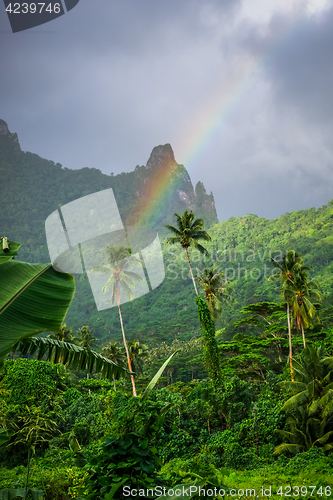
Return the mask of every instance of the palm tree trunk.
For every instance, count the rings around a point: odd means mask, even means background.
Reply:
[[[113,379],[114,389],[116,392],[116,384],[114,375],[113,374]]]
[[[190,270],[191,277],[193,282],[196,294],[198,297],[198,293],[195,281],[193,275],[191,266],[188,252],[188,249],[185,247],[186,252],[189,266]]]
[[[292,362],[292,352],[291,333],[291,328],[290,319],[289,304],[287,300],[287,315],[288,325],[289,343],[289,356],[291,375],[292,381],[294,381],[293,369]]]
[[[304,331],[303,321],[302,324],[302,331],[303,343],[305,349],[306,346],[306,344]]]
[[[125,347],[127,358],[129,370],[132,371],[131,363],[128,349],[126,340],[125,335],[122,318],[120,305],[120,301],[118,297],[117,295],[117,299],[119,314],[122,332],[124,345]],[[131,375],[131,379],[133,391],[133,396],[137,397],[136,391],[134,377],[135,376]]]

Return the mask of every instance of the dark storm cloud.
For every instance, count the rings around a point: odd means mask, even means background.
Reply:
[[[265,24],[256,20],[256,14],[249,19],[240,15],[242,4],[253,0],[118,0],[81,0],[75,9],[58,19],[28,32],[11,34],[5,16],[0,16],[1,118],[8,122],[10,130],[18,133],[22,149],[31,151],[70,168],[95,167],[106,173],[132,170],[138,164],[145,164],[154,146],[170,142],[175,149],[176,161],[185,163],[194,183],[203,181],[208,191],[214,192],[219,219],[252,213],[267,217],[276,217],[284,212],[328,203],[333,191],[332,167],[333,157],[330,127],[333,110],[331,95],[333,69],[332,32],[332,9],[322,16],[310,17],[300,8],[298,13],[286,9]],[[206,106],[213,92],[222,93],[229,75],[246,68],[248,55],[259,61],[257,70],[248,76],[246,72],[226,95],[226,104],[235,103],[226,115],[222,109],[220,122],[198,156],[188,161],[190,151],[179,153],[193,123],[200,131]],[[199,134],[193,144],[202,140]]]
[[[320,14],[310,16],[303,13],[296,13],[292,16],[273,16],[265,36],[259,36],[253,31],[249,31],[248,36],[242,41],[249,47],[263,53],[271,50],[271,55],[267,63],[267,74],[272,85],[275,97],[283,107],[295,109],[312,122],[333,121],[333,101],[332,97],[333,81],[333,6]]]
[[[34,31],[53,29],[54,33],[35,36],[29,31],[2,37],[0,50],[2,54],[2,95],[7,97],[2,108],[2,118],[8,121],[10,128],[18,132],[23,149],[28,149],[65,164],[69,168],[92,166],[107,171],[131,170],[137,163],[145,163],[151,150],[156,144],[169,142],[185,102],[197,96],[201,71],[206,72],[205,62],[200,60],[200,44],[208,44],[213,30],[201,16],[209,10],[221,16],[226,22],[239,2],[232,0],[205,2],[204,9],[200,0],[183,1],[173,0],[82,1],[72,12]],[[6,29],[6,19],[2,18],[0,29]],[[193,88],[188,87],[193,76]],[[210,54],[207,47],[205,58]]]

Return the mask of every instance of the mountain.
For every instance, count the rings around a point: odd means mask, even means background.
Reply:
[[[218,221],[215,207],[213,194],[208,195],[200,181],[194,189],[189,175],[184,166],[176,162],[170,144],[161,145],[154,148],[145,166],[136,166],[134,171],[115,175],[107,175],[94,168],[83,168],[79,170],[70,170],[30,152],[23,152],[20,147],[17,134],[10,132],[5,121],[0,120],[0,197],[2,201],[1,218],[1,231],[12,239],[25,243],[19,258],[32,262],[45,262],[49,260],[45,236],[45,219],[56,209],[83,196],[109,188],[113,189],[121,217],[125,225],[148,225],[159,230],[172,219],[175,212],[182,213],[186,210],[194,209],[196,215],[205,218],[207,228]]]
[[[122,305],[123,318],[128,340],[138,339],[151,345],[164,341],[171,343],[175,338],[188,339],[193,335],[200,335],[200,326],[197,316],[194,289],[189,274],[185,251],[180,247],[166,245],[162,226],[167,223],[174,224],[174,212],[182,213],[186,209],[193,209],[196,216],[203,216],[212,239],[206,246],[210,252],[210,258],[204,258],[195,251],[190,252],[193,269],[214,266],[226,273],[232,284],[237,302],[232,311],[225,307],[217,328],[223,327],[225,338],[230,338],[240,330],[233,326],[234,321],[241,319],[240,309],[249,304],[264,301],[280,302],[280,284],[266,281],[272,270],[271,257],[279,258],[283,250],[295,249],[303,254],[305,264],[313,267],[310,276],[320,282],[324,296],[321,313],[322,318],[331,318],[325,324],[333,325],[332,294],[333,278],[333,201],[318,209],[313,208],[287,213],[278,218],[269,220],[249,214],[218,223],[212,194],[207,195],[201,181],[194,189],[186,169],[176,162],[170,145],[158,146],[154,148],[146,165],[136,167],[133,172],[107,176],[96,169],[71,170],[28,152],[22,152],[16,134],[10,133],[5,122],[0,121],[0,170],[1,234],[22,243],[18,258],[31,262],[49,262],[45,237],[44,220],[57,208],[80,197],[108,188],[113,188],[122,219],[127,224],[146,223],[157,228],[162,239],[166,278],[160,286],[140,298]],[[117,307],[98,312],[86,275],[76,275],[77,292],[65,320],[74,330],[87,323],[102,341],[109,339],[120,340],[121,336]]]

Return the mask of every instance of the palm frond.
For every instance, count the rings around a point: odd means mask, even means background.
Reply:
[[[300,453],[305,450],[305,446],[303,445],[294,444],[288,443],[284,443],[279,445],[274,449],[273,455],[277,456],[285,453],[289,453],[293,455],[296,455]]]
[[[166,225],[163,227],[165,227],[170,230],[170,231],[174,233],[178,236],[181,236],[181,234],[180,230],[170,225]]]
[[[297,408],[303,404],[303,403],[308,401],[309,397],[308,391],[303,391],[293,396],[285,402],[282,408],[283,411],[290,411],[293,409]]]
[[[108,273],[112,272],[111,268],[107,267],[108,266],[97,265],[90,268],[89,271],[93,271],[98,272],[105,274],[110,274]]]
[[[133,298],[133,292],[129,285],[123,280],[122,284],[122,288],[125,292],[125,293],[131,301]]]

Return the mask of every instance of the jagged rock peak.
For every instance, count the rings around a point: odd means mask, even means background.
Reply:
[[[9,131],[7,123],[4,120],[0,119],[0,135],[7,136],[7,137],[12,139],[15,143],[16,142],[18,147],[20,147],[19,144],[18,137],[16,133],[12,133]]]
[[[153,148],[152,152],[148,161],[145,167],[149,169],[154,168],[159,168],[168,164],[174,166],[176,163],[173,150],[170,144],[166,144],[164,145],[160,145]]]

